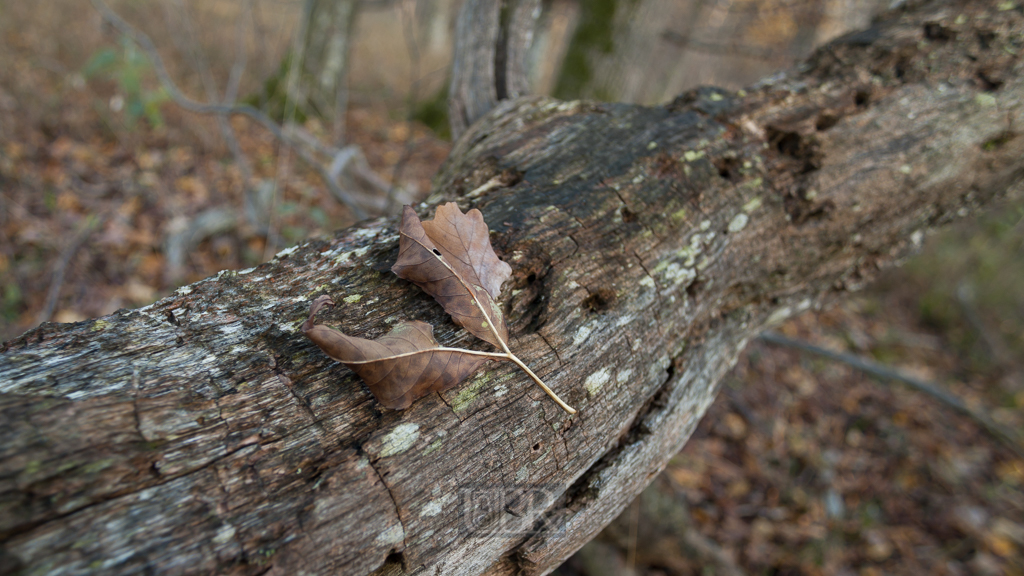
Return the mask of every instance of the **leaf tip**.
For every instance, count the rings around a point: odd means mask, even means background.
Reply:
[[[318,297],[312,302],[309,315],[304,323],[302,324],[301,329],[304,333],[309,332],[314,327],[314,318],[318,311],[325,306],[332,307],[335,305],[334,301],[326,294]]]

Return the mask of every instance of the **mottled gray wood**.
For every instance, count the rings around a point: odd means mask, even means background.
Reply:
[[[363,574],[367,573],[474,574],[546,574],[618,514],[681,447],[714,397],[718,383],[748,339],[772,323],[863,285],[878,269],[903,259],[927,231],[994,202],[1024,176],[1024,79],[1015,43],[1024,35],[1022,13],[980,3],[934,4],[899,12],[867,33],[842,39],[800,67],[740,94],[705,88],[658,108],[526,98],[502,103],[464,135],[435,181],[435,196],[483,210],[496,250],[514,269],[504,292],[514,351],[580,414],[567,416],[512,364],[491,364],[458,388],[419,400],[405,412],[384,412],[350,371],[325,357],[298,329],[313,298],[327,292],[340,305],[320,317],[356,336],[377,337],[404,318],[428,321],[444,346],[483,346],[453,325],[434,300],[388,271],[397,253],[397,220],[378,219],[281,253],[256,269],[220,273],[148,306],[74,324],[45,324],[0,347],[0,572],[31,574]]]

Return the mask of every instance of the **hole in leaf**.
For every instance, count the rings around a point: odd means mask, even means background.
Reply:
[[[441,254],[438,249],[437,250],[436,248],[432,250],[435,255],[440,256],[441,256]]]
[[[526,280],[528,284],[531,284],[537,280],[537,276],[536,273],[531,273],[527,276]]]
[[[636,220],[636,215],[631,211],[627,208],[623,208],[621,213],[623,222],[627,223],[632,222]]]
[[[861,107],[865,107],[870,101],[870,93],[865,90],[858,90],[855,94],[854,98],[854,102],[856,106]]]
[[[541,443],[540,442],[533,444],[532,450],[535,452],[539,451],[541,447]]]

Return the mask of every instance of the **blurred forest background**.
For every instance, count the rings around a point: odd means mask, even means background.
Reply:
[[[72,322],[154,302],[178,287],[224,270],[254,266],[286,247],[423,198],[450,148],[445,102],[457,0],[110,0],[109,9],[151,39],[161,62],[87,0],[0,0],[0,341],[45,321]],[[687,574],[1024,574],[1024,183],[999,210],[917,241],[922,253],[849,299],[780,325],[781,334],[883,364],[950,392],[967,407],[959,411],[915,389],[866,376],[844,363],[759,340],[751,343],[687,447],[621,517],[557,571],[564,576]],[[702,83],[739,89],[795,63],[825,41],[868,24],[889,3],[869,0],[545,0],[538,24],[530,76],[534,93],[656,105]],[[346,47],[334,61],[297,40],[316,33],[313,14],[332,9]],[[199,104],[249,105],[272,121],[277,134],[252,116],[189,112],[176,102],[176,89]],[[329,99],[308,98],[299,88],[322,69],[338,70]],[[175,89],[157,77],[164,68]]]

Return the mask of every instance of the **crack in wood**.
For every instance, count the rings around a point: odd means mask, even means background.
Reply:
[[[538,329],[535,333],[548,347],[554,354],[558,363],[558,367],[562,367],[562,360],[556,348],[550,344],[550,343],[542,333]]]
[[[148,442],[142,431],[138,405],[138,400],[140,377],[139,371],[137,367],[133,367],[132,381],[133,393],[132,399],[133,407],[133,414],[135,425],[135,429],[140,438],[143,442]]]
[[[394,506],[396,519],[397,519],[402,530],[402,549],[398,550],[392,549],[393,553],[399,554],[402,558],[403,570],[409,571],[405,559],[401,554],[407,547],[408,532],[402,517],[401,510],[398,501],[391,488],[385,480],[383,475],[376,466],[376,463],[365,450],[361,446],[357,448],[357,454],[362,457],[366,458],[369,465],[376,475],[381,484],[387,492]]]

